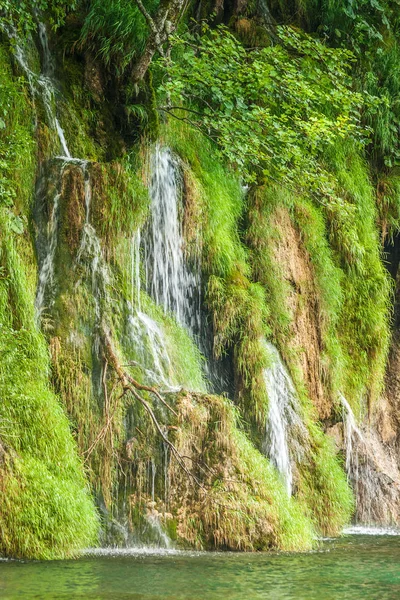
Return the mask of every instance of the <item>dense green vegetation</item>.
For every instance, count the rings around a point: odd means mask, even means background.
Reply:
[[[83,467],[71,435],[69,422],[60,402],[49,385],[49,358],[45,340],[37,329],[34,318],[34,303],[36,280],[36,268],[32,245],[26,235],[29,230],[28,218],[34,186],[35,148],[31,119],[32,114],[25,88],[19,80],[13,82],[9,61],[2,48],[1,61],[2,77],[0,91],[2,117],[0,139],[2,170],[2,183],[0,201],[0,393],[0,514],[0,552],[19,557],[51,558],[68,556],[81,547],[95,542],[98,534],[98,520],[84,475]]]
[[[343,447],[337,448],[326,434],[327,427],[342,421],[339,395],[344,394],[360,420],[380,402],[390,339],[392,284],[383,260],[383,245],[400,231],[399,119],[400,65],[396,3],[373,0],[339,3],[326,0],[270,1],[268,20],[255,2],[244,2],[241,11],[190,2],[150,49],[152,58],[140,81],[133,78],[136,63],[147,53],[168,1],[137,3],[132,0],[38,1],[32,6],[11,0],[0,1],[3,23],[0,54],[0,464],[0,554],[49,558],[69,555],[96,541],[98,519],[88,487],[101,510],[103,530],[119,542],[114,522],[123,519],[132,535],[147,531],[154,511],[173,540],[200,548],[308,550],[317,534],[336,535],[350,519],[355,505],[343,467]],[[146,292],[143,247],[135,258],[132,238],[141,229],[145,236],[149,210],[149,156],[154,140],[170,147],[180,164],[183,194],[181,213],[186,261],[201,266],[202,317],[209,324],[213,360],[229,363],[234,391],[231,399],[208,394],[203,357],[195,341],[173,315],[165,313]],[[262,451],[270,400],[265,386],[265,371],[272,362],[264,340],[275,343],[296,387],[300,426],[293,436],[293,498],[287,497],[282,480]],[[37,29],[39,17],[46,25],[57,78],[51,103],[65,133],[71,154],[79,160],[64,163],[57,157],[59,142],[41,94],[31,92],[44,60]],[[38,326],[34,306],[40,253],[34,243],[46,234],[56,196],[58,200],[57,246],[54,251],[55,293]],[[143,384],[157,361],[169,408],[149,389],[129,390],[129,380]],[[15,53],[19,47],[30,55],[31,82]],[[150,333],[140,334],[144,315],[151,320]],[[185,458],[185,472],[168,439]],[[161,439],[147,406],[161,425]],[[153,356],[162,337],[160,356]],[[138,277],[143,289],[135,296]]]

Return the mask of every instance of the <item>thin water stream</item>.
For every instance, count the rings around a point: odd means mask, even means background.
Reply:
[[[324,541],[318,551],[302,554],[285,554],[195,553],[170,550],[133,549],[117,552],[101,551],[74,561],[32,562],[0,561],[0,597],[4,600],[26,599],[59,600],[263,600],[393,600],[400,598],[400,536],[347,535],[339,539]]]
[[[294,384],[286,367],[279,354],[278,350],[270,342],[264,342],[271,361],[270,366],[264,370],[264,380],[268,398],[269,408],[263,444],[263,451],[269,458],[282,477],[289,497],[292,492],[292,482],[293,478],[292,467],[293,458],[290,451],[290,442],[293,442],[292,429],[303,430],[306,435],[305,429],[299,414],[299,403]]]

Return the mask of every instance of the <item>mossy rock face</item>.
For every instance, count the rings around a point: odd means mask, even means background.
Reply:
[[[0,511],[2,515],[2,529],[0,552],[7,556],[35,558],[56,558],[73,555],[84,545],[95,543],[98,530],[97,515],[85,481],[83,468],[70,429],[68,420],[57,398],[50,387],[48,378],[50,367],[45,341],[37,329],[34,317],[34,298],[25,274],[26,265],[20,261],[15,250],[15,242],[6,222],[2,221],[3,238],[0,253],[0,265],[8,271],[10,279],[0,281],[0,325],[2,332],[0,344],[2,359],[0,367],[0,392],[2,399],[0,410],[0,421],[8,425],[1,431],[2,456],[0,468]]]
[[[85,201],[85,172],[81,169],[69,164],[63,171],[60,202],[61,204],[61,216],[60,239],[61,243],[65,243],[72,255],[76,255],[78,250],[82,234],[82,230],[85,222],[85,214],[86,210]]]
[[[92,496],[100,509],[104,541],[123,545],[139,538],[158,544],[165,533],[178,545],[205,549],[254,550],[306,550],[312,548],[316,534],[337,535],[354,508],[338,448],[332,446],[322,428],[341,419],[337,398],[341,392],[361,416],[382,389],[389,339],[390,284],[383,265],[378,227],[394,232],[399,228],[398,171],[381,174],[377,202],[369,168],[357,141],[323,148],[317,160],[332,177],[341,202],[316,202],[313,190],[283,189],[272,183],[243,190],[239,172],[223,162],[217,146],[186,122],[159,119],[159,65],[154,65],[137,93],[127,74],[147,38],[147,25],[135,3],[126,2],[126,20],[118,19],[123,45],[113,44],[91,15],[69,15],[63,28],[48,35],[57,64],[56,113],[75,159],[55,158],[61,146],[40,99],[35,102],[8,45],[0,45],[0,108],[0,153],[3,169],[0,186],[0,398],[0,512],[2,516],[0,552],[20,557],[53,558],[74,555],[81,546],[96,542],[98,521]],[[191,335],[144,292],[145,269],[141,247],[141,293],[136,295],[132,235],[145,228],[149,210],[149,159],[156,137],[179,157],[183,186],[183,229],[185,260],[201,265],[202,306],[210,361],[228,366],[230,399],[207,393],[203,358]],[[261,452],[269,406],[264,374],[269,365],[265,338],[276,344],[297,390],[302,431],[289,442],[302,448],[293,460],[293,497],[289,498],[277,472]],[[129,375],[144,384],[155,374],[154,331],[162,338],[164,356],[158,362],[160,387],[168,383],[167,408],[149,390],[140,390],[192,475],[181,468],[155,429],[143,404],[123,387],[107,351],[107,340]],[[247,47],[267,47],[272,41],[254,3],[218,4],[218,19],[228,23]],[[49,283],[39,332],[34,311],[36,279],[48,251],[49,231],[56,199],[58,204],[53,282]],[[32,45],[31,70],[40,72],[39,55]],[[149,333],[134,308],[139,306],[154,329]],[[200,8],[207,17],[215,3],[205,1]],[[306,20],[307,2],[299,6],[300,21]],[[95,4],[109,15],[108,6],[99,0]],[[177,386],[197,392],[170,392]]]
[[[288,497],[284,484],[266,458],[257,450],[239,427],[237,410],[227,398],[191,393],[180,393],[175,400],[169,399],[179,416],[169,428],[169,437],[185,461],[192,476],[183,470],[173,456],[167,457],[164,447],[155,439],[151,442],[140,435],[129,440],[129,457],[132,463],[130,486],[134,491],[130,497],[130,527],[133,538],[150,535],[149,524],[154,523],[180,545],[199,549],[260,550],[280,549],[287,550],[302,550],[313,547],[316,533],[336,535],[347,521],[352,509],[351,493],[332,449],[326,444],[321,430],[314,431],[313,453],[309,454],[297,479],[299,499]],[[329,501],[323,494],[326,489],[330,490]],[[144,426],[137,421],[139,431]]]

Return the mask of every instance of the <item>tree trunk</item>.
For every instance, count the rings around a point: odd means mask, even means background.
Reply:
[[[135,0],[138,6],[149,25],[150,31],[143,54],[137,61],[132,70],[132,79],[134,83],[138,83],[142,80],[150,65],[154,55],[158,51],[164,55],[163,46],[168,40],[169,35],[175,31],[177,24],[185,9],[187,4],[187,0],[161,0],[157,13],[151,17],[140,0]]]

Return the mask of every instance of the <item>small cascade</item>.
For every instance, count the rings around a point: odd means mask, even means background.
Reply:
[[[354,446],[356,442],[363,442],[363,436],[360,430],[357,426],[354,414],[350,406],[345,397],[341,394],[339,394],[339,399],[342,405],[344,433],[344,441],[346,456],[345,466],[348,477],[350,477],[351,470],[357,460],[356,456],[353,455]]]
[[[129,305],[128,322],[128,334],[131,342],[140,360],[140,364],[146,377],[148,384],[155,385],[161,385],[168,389],[172,389],[171,382],[171,361],[168,354],[163,333],[159,325],[149,316],[140,310],[134,311],[131,305]]]
[[[373,494],[373,483],[371,479],[371,470],[369,464],[368,449],[362,433],[357,425],[355,417],[352,409],[345,397],[339,392],[339,400],[342,407],[343,429],[343,439],[345,454],[345,468],[348,481],[351,485],[354,491],[356,507],[356,521],[358,518],[360,496],[362,496],[362,505],[363,522],[370,523],[371,519],[370,500]],[[362,465],[363,481],[360,487],[360,472],[359,453],[361,450],[363,466]]]
[[[183,325],[194,335],[199,334],[201,321],[200,316],[201,302],[200,269],[189,269],[184,254],[184,242],[182,230],[182,185],[179,164],[169,149],[157,144],[152,155],[150,164],[151,174],[150,190],[151,206],[151,218],[144,245],[145,251],[146,286],[148,291],[158,305],[163,308],[165,312],[174,314],[178,322]]]
[[[48,124],[57,134],[59,139],[61,152],[66,158],[71,158],[64,132],[60,124],[57,116],[55,99],[57,94],[56,86],[54,80],[54,62],[49,47],[46,26],[40,22],[38,26],[39,38],[42,50],[42,72],[38,75],[31,70],[24,45],[18,37],[17,32],[9,25],[5,23],[0,23],[0,27],[6,34],[12,43],[15,59],[26,77],[30,88],[32,98],[36,101],[38,99],[42,100],[45,110]]]
[[[282,476],[288,495],[291,495],[293,478],[291,454],[289,447],[291,440],[291,432],[295,430],[300,431],[302,436],[306,435],[305,428],[299,415],[299,403],[295,388],[289,373],[281,358],[277,349],[270,343],[266,341],[266,347],[273,363],[264,370],[264,378],[269,404],[269,409],[263,446],[264,453],[269,456],[272,463]]]
[[[140,230],[136,230],[132,236],[131,241],[131,300],[128,304],[128,336],[137,356],[138,356],[148,384],[155,385],[161,385],[169,389],[171,388],[172,365],[168,353],[163,333],[159,325],[147,314],[141,310],[141,292],[140,271],[141,257],[140,253],[141,239]]]
[[[342,394],[339,394],[339,399],[342,406],[343,422],[343,447],[346,459],[345,464],[348,480],[353,489],[355,500],[355,523],[373,527],[396,523],[398,518],[400,502],[400,474],[395,455],[388,454],[377,432],[370,428],[362,430],[358,427],[352,410],[349,404]]]
[[[41,264],[39,268],[38,282],[35,303],[35,309],[36,319],[39,324],[45,307],[45,300],[48,296],[48,304],[47,308],[51,308],[54,298],[54,293],[50,294],[50,290],[53,292],[55,284],[54,269],[54,264],[58,238],[59,206],[59,202],[61,194],[57,186],[54,193],[53,204],[49,218],[42,234],[42,243],[44,252],[44,256]],[[44,202],[41,197],[44,193],[43,182],[38,187],[37,197],[40,196],[39,203]],[[61,166],[58,178],[60,182],[65,166],[65,162]]]
[[[44,222],[43,216],[38,216],[39,226],[38,248],[39,252],[39,271],[37,291],[35,300],[36,318],[39,323],[45,309],[50,309],[53,305],[55,293],[55,262],[58,239],[59,217],[59,203],[61,195],[62,178],[66,167],[72,164],[81,169],[84,178],[85,212],[85,222],[77,255],[77,263],[82,264],[89,270],[92,283],[92,292],[95,303],[95,312],[97,324],[101,316],[101,303],[106,297],[106,288],[109,278],[102,252],[100,241],[90,221],[91,185],[88,161],[72,158],[56,157],[44,171],[39,181],[37,192],[37,200],[38,212],[42,211],[46,203],[46,188],[54,189],[53,202],[48,219]]]
[[[150,532],[147,532],[147,536],[154,540],[157,546],[161,548],[170,549],[172,544],[171,540],[162,528],[160,516],[155,509],[149,509],[145,517],[147,524],[150,528]]]
[[[57,132],[63,153],[67,158],[72,158],[68,148],[64,132],[57,117],[55,102],[56,92],[56,88],[54,80],[54,65],[53,58],[50,52],[46,27],[43,23],[39,23],[38,29],[40,42],[42,47],[42,72],[38,79],[38,83],[42,91],[41,95],[43,100],[48,118],[53,129]]]

